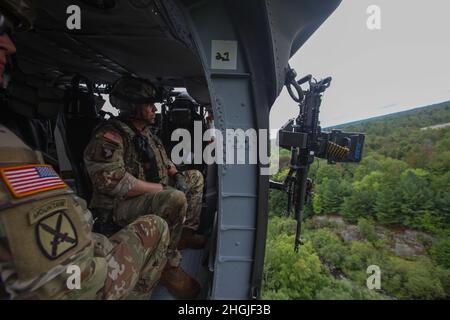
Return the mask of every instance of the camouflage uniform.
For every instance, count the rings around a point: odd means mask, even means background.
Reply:
[[[156,180],[148,182],[161,183],[168,186],[174,183],[168,174],[168,169],[174,165],[167,156],[163,145],[159,138],[151,132],[148,126],[141,130],[141,134],[146,138],[155,155],[156,169],[149,163],[143,162],[141,154],[135,145],[134,138],[136,134],[129,125],[117,119],[113,119],[106,122],[96,129],[95,134],[86,149],[84,157],[86,166],[93,185],[93,197],[90,205],[93,210],[110,210],[116,225],[123,226],[133,221],[138,217],[152,212],[162,217],[168,222],[171,238],[168,255],[170,265],[178,267],[181,256],[176,249],[184,223],[187,222],[190,227],[197,227],[201,208],[203,185],[203,176],[197,171],[186,174],[188,186],[192,191],[187,197],[181,192],[169,186],[165,187],[163,191],[152,194],[145,194],[129,198],[125,195],[135,186],[137,179],[146,181],[150,170],[157,176]]]
[[[40,188],[38,183],[33,184],[30,192],[21,192],[16,179],[10,175],[15,170],[33,170],[39,167],[47,173],[55,171],[49,166],[42,165],[43,161],[39,153],[32,151],[21,140],[5,127],[0,124],[0,298],[23,299],[101,299],[148,298],[152,289],[160,277],[166,263],[166,253],[169,240],[169,234],[166,222],[157,216],[143,216],[110,238],[91,232],[92,217],[84,201],[75,195],[64,183],[54,188]],[[78,266],[81,273],[81,288],[69,290],[67,284],[71,274],[67,272],[69,266]],[[55,179],[61,181],[55,174]]]
[[[183,226],[189,228],[196,230],[199,225],[199,221],[201,212],[204,183],[203,175],[199,171],[195,170],[190,170],[182,172],[186,179],[186,183],[189,188],[189,192],[187,196],[188,207],[186,215],[186,220]]]

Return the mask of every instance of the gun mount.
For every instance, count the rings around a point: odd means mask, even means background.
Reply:
[[[290,215],[293,207],[297,226],[295,242],[295,252],[302,243],[301,234],[301,225],[305,204],[312,193],[313,181],[308,178],[309,167],[316,157],[326,159],[330,165],[339,162],[361,162],[365,136],[361,133],[354,133],[344,132],[340,130],[322,131],[319,122],[319,113],[323,94],[330,85],[333,78],[329,77],[317,82],[310,74],[296,81],[296,72],[291,68],[287,74],[285,84],[292,99],[298,103],[299,109],[299,114],[297,118],[289,120],[279,131],[279,146],[291,151],[290,169],[283,183],[270,181],[270,187],[288,193],[287,215]],[[301,86],[308,83],[309,89],[303,90]]]

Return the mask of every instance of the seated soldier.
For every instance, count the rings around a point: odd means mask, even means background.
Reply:
[[[156,109],[154,103],[158,101],[157,91],[154,85],[142,79],[130,77],[123,77],[116,82],[110,95],[111,105],[120,110],[120,115],[101,124],[94,131],[94,135],[85,151],[85,164],[93,186],[93,196],[90,206],[98,215],[99,231],[109,233],[128,224],[143,215],[153,212],[165,219],[169,226],[171,237],[168,253],[168,264],[161,281],[174,296],[185,298],[196,297],[200,288],[197,282],[181,269],[180,264],[181,255],[177,248],[183,233],[183,247],[200,248],[204,243],[204,237],[193,232],[183,232],[183,227],[192,230],[197,227],[200,214],[203,188],[203,177],[199,171],[192,171],[185,175],[178,171],[167,155],[160,139],[150,131],[150,125],[154,122]]]
[[[92,217],[84,200],[80,199],[60,178],[50,166],[44,164],[40,153],[32,150],[7,128],[0,123],[0,299],[112,299],[135,298],[148,299],[166,264],[167,258],[166,253],[170,237],[167,224],[162,218],[152,215],[142,216],[108,239],[103,235],[91,233]],[[8,57],[17,50],[7,33],[20,26],[22,30],[31,26],[27,13],[27,8],[23,1],[3,0],[0,4],[0,87],[5,87],[4,78],[4,67]],[[70,286],[71,269],[80,271],[80,288]]]

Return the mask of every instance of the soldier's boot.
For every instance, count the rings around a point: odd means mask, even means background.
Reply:
[[[160,284],[166,287],[171,294],[180,299],[195,299],[199,294],[201,290],[199,283],[183,270],[180,266],[176,267],[172,267],[167,264],[164,270],[160,279]]]
[[[194,249],[201,249],[205,247],[207,240],[207,239],[204,235],[196,234],[195,231],[189,228],[183,228],[182,234],[180,240],[178,244],[178,250],[182,250],[187,248]]]

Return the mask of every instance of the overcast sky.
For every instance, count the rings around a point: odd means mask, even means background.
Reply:
[[[322,104],[320,118],[323,127],[395,112],[444,101],[450,100],[450,0],[344,0],[333,14],[292,58],[290,63],[299,75],[312,74],[318,78],[333,76],[331,87],[326,91]],[[298,113],[297,106],[284,89],[271,110],[271,128],[278,128]],[[366,23],[369,16],[366,11],[370,5],[378,5],[381,10],[381,30],[368,30]]]

